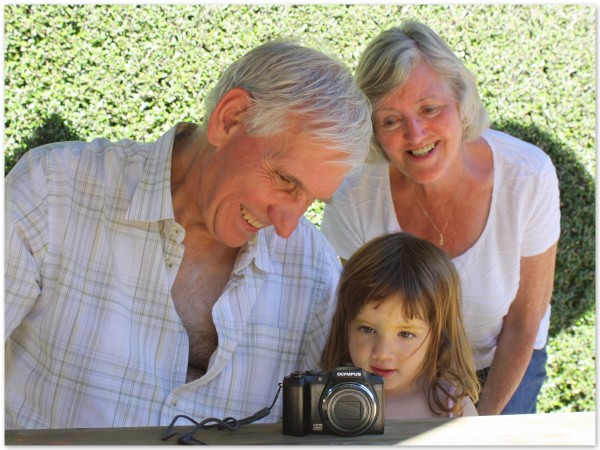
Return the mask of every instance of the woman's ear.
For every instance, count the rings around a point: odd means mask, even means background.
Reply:
[[[234,88],[223,95],[213,110],[208,120],[207,133],[207,138],[210,143],[218,148],[231,134],[239,126],[243,126],[243,118],[250,108],[252,100],[251,94],[246,90],[242,88]]]

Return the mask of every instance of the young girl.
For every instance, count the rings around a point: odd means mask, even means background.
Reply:
[[[378,237],[365,244],[352,255],[345,265],[338,289],[338,301],[330,333],[321,358],[322,368],[328,371],[343,365],[353,365],[384,377],[385,419],[398,419],[478,415],[473,402],[478,400],[479,387],[473,361],[473,354],[465,333],[461,311],[460,281],[454,266],[445,253],[429,242],[406,233],[400,232]]]

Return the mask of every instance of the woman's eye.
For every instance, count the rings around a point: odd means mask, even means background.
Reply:
[[[423,108],[423,114],[427,116],[432,116],[437,114],[441,109],[441,107],[436,105],[435,106],[431,105],[433,106],[427,106]]]
[[[381,127],[388,130],[397,127],[399,122],[397,118],[392,117],[388,117],[384,119],[383,119],[381,123]]]

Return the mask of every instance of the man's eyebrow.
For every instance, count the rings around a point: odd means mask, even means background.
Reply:
[[[295,184],[298,189],[299,189],[306,194],[306,196],[314,200],[319,198],[311,196],[306,187],[299,179],[292,175],[281,172],[280,172],[282,176],[283,176],[291,182]],[[325,200],[318,199],[324,202],[332,200],[329,198]]]
[[[292,175],[281,172],[280,172],[283,176],[293,183],[300,189],[306,192],[306,189],[302,182],[299,179]]]
[[[291,182],[295,184],[297,188],[304,192],[314,203],[314,200],[318,200],[326,204],[331,204],[333,197],[322,198],[314,197],[309,193],[306,187],[299,179],[294,176],[290,174],[279,171],[277,171],[280,175],[284,177]]]
[[[306,195],[310,197],[310,196],[306,188],[306,187],[299,179],[292,175],[280,172],[286,179],[293,183],[296,187],[296,189],[298,189],[305,193]]]

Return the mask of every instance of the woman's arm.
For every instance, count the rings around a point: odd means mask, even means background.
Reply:
[[[465,397],[463,401],[463,408],[461,416],[465,417],[466,416],[477,416],[478,412],[475,406],[472,401],[469,397]]]
[[[498,340],[497,347],[486,382],[482,390],[479,403],[477,408],[480,415],[489,415],[500,414],[513,395],[521,381],[531,359],[540,322],[544,315],[551,299],[554,282],[554,278],[557,242],[545,252],[539,255],[521,258],[520,283],[517,295],[504,319],[503,327]]]

